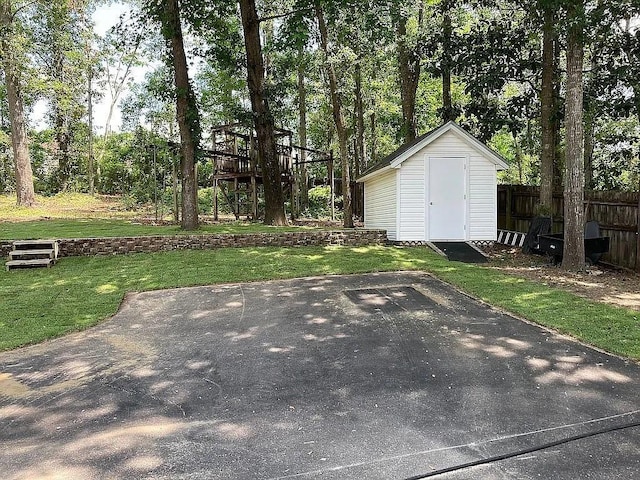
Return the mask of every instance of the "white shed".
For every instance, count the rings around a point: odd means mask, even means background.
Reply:
[[[481,241],[495,240],[497,233],[497,171],[509,167],[502,157],[452,121],[403,146],[366,171],[357,181],[364,184],[364,222],[366,228],[385,229],[390,240],[401,241]]]

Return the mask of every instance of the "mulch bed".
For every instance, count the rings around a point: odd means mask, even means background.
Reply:
[[[523,254],[520,248],[511,247],[500,245],[485,249],[491,260],[489,266],[500,271],[547,285],[566,290],[575,294],[595,301],[640,311],[640,275],[630,271],[597,264],[589,267],[583,272],[569,272],[562,270],[560,266],[554,266],[546,256]]]

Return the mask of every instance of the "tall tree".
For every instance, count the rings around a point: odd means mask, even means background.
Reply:
[[[287,224],[284,209],[281,172],[276,149],[274,120],[270,110],[265,88],[265,71],[260,34],[260,21],[256,9],[255,0],[239,0],[245,42],[247,66],[247,80],[252,108],[254,125],[257,137],[257,145],[263,180],[265,199],[265,224],[272,225],[283,225]]]
[[[31,206],[35,204],[35,198],[32,169],[29,154],[27,131],[27,123],[24,110],[24,105],[21,91],[22,83],[21,63],[23,59],[18,56],[21,49],[21,41],[17,33],[18,25],[17,11],[12,0],[0,0],[0,51],[6,86],[13,152],[15,169],[17,204],[21,206]]]
[[[198,186],[196,172],[196,152],[199,145],[200,131],[198,110],[195,95],[189,77],[180,18],[180,5],[178,0],[166,0],[160,13],[163,35],[168,44],[173,67],[176,104],[176,113],[180,134],[181,141],[182,207],[182,216],[181,225],[184,230],[195,230],[199,227],[197,196]]]
[[[86,101],[87,127],[88,133],[87,144],[87,173],[89,194],[93,196],[95,193],[95,170],[93,119],[94,81],[96,61],[96,55],[93,46],[94,31],[93,30],[93,24],[86,10],[85,9],[82,19],[83,27],[84,50],[86,65]]]
[[[305,80],[305,55],[304,46],[300,44],[298,54],[297,77],[297,87],[298,93],[297,97],[298,103],[298,136],[300,144],[303,149],[307,149],[307,90]],[[305,209],[309,205],[308,190],[308,176],[306,160],[306,150],[301,150],[300,157],[301,162],[299,170],[299,177],[298,181],[300,186],[300,193],[301,199],[300,203],[301,210]]]
[[[364,111],[364,106],[362,82],[362,59],[359,58],[355,65],[354,77],[355,89],[355,103],[354,107],[355,111],[355,131],[356,135],[355,142],[355,146],[354,177],[358,177],[366,160],[365,159],[365,134]]]
[[[451,73],[453,61],[452,60],[452,39],[453,33],[451,13],[452,8],[452,4],[451,0],[441,0],[442,28],[442,52],[441,65],[442,87],[442,117],[443,123],[448,121],[455,120],[456,116],[452,103],[451,90]]]
[[[338,89],[338,84],[337,75],[334,67],[329,58],[330,54],[328,44],[328,31],[322,7],[319,0],[314,1],[316,18],[319,26],[321,48],[325,56],[325,66],[326,72],[329,82],[329,86],[332,108],[332,113],[338,138],[340,154],[342,175],[343,211],[343,224],[345,228],[354,228],[350,181],[350,166],[348,158],[348,150],[347,146],[348,134],[344,118],[342,102]]]
[[[407,30],[408,17],[404,12],[402,6],[398,7],[399,11],[397,15],[397,42],[401,100],[403,119],[402,133],[406,143],[410,142],[416,138],[417,134],[416,117],[415,119],[416,97],[421,74],[422,27],[424,15],[424,2],[420,1],[418,5],[417,24],[416,40],[412,42]]]
[[[67,190],[71,182],[79,179],[82,157],[79,153],[84,147],[84,142],[80,140],[84,135],[83,117],[86,113],[86,103],[87,77],[90,57],[86,55],[87,35],[87,19],[90,14],[88,2],[84,0],[76,0],[72,2],[36,2],[35,14],[30,21],[34,34],[33,57],[40,72],[42,91],[46,96],[49,107],[48,118],[54,134],[54,156],[57,166],[55,172],[50,179],[54,191]]]
[[[584,49],[583,44],[584,0],[571,0],[568,4],[567,12],[568,16],[567,49],[566,55],[567,69],[566,92],[566,111],[565,116],[566,138],[565,183],[564,192],[564,242],[562,268],[569,270],[584,270],[585,259],[584,240],[584,175],[583,108],[583,71]]]
[[[512,136],[513,150],[518,165],[525,147],[529,148],[529,141],[518,145],[518,139],[527,126],[538,117],[537,95],[539,63],[537,31],[532,28],[529,13],[524,9],[506,0],[501,0],[497,11],[495,1],[486,2],[490,5],[475,12],[475,17],[465,19],[465,34],[456,37],[456,65],[460,83],[464,85],[468,101],[463,107],[466,119],[464,123],[482,140],[489,141],[495,134],[507,129]]]
[[[540,186],[540,195],[539,200],[541,213],[550,215],[552,211],[554,164],[556,149],[555,123],[554,118],[556,114],[555,101],[555,53],[554,55],[556,37],[555,30],[555,13],[553,5],[548,3],[542,6],[543,17],[542,66],[542,78],[540,98],[541,110],[540,122],[541,126]]]
[[[143,34],[139,29],[135,31],[134,26],[121,19],[118,25],[109,30],[101,40],[100,48],[103,59],[105,75],[105,82],[109,95],[109,108],[105,122],[103,136],[106,137],[111,131],[111,125],[114,112],[121,95],[131,83],[131,78],[134,68],[143,64],[140,53]]]

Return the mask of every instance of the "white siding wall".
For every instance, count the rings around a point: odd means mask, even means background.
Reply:
[[[426,194],[425,185],[425,157],[422,150],[403,162],[399,171],[399,202],[398,206],[399,216],[399,225],[398,240],[409,241],[425,241]]]
[[[365,227],[373,229],[383,229],[387,230],[387,237],[391,240],[396,240],[396,189],[396,170],[392,170],[365,182],[364,189],[364,206],[365,210],[364,217]]]
[[[469,240],[496,240],[497,232],[497,172],[495,164],[477,154],[470,157],[469,176],[470,181],[469,198],[469,216],[470,220],[469,233]]]

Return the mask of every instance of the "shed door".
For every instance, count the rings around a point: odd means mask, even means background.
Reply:
[[[429,157],[428,222],[430,240],[465,240],[466,208],[466,172],[465,167],[466,159],[462,157]]]

